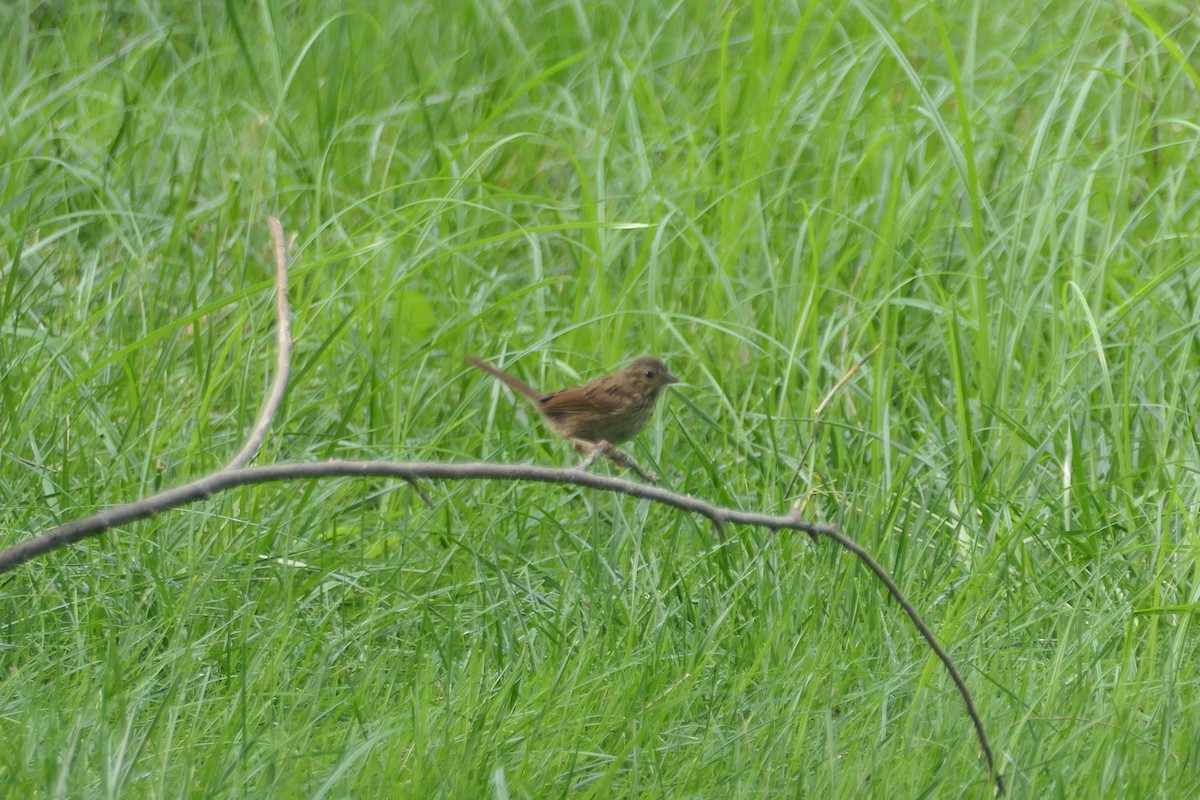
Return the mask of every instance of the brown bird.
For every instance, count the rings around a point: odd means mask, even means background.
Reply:
[[[517,378],[469,354],[466,358],[472,365],[490,374],[530,400],[553,432],[570,441],[581,453],[603,443],[618,444],[634,437],[650,419],[660,392],[667,386],[679,381],[659,358],[641,356],[624,368],[581,386],[568,388],[549,394],[539,392]]]

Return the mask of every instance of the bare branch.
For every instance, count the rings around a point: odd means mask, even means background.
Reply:
[[[397,478],[412,483],[422,479],[523,481],[574,485],[647,499],[706,517],[720,529],[727,523],[764,527],[774,531],[786,529],[833,537],[838,534],[832,526],[809,523],[791,516],[775,516],[715,506],[703,500],[645,484],[570,468],[555,468],[524,464],[404,462],[332,460],[321,462],[287,463],[223,470],[145,498],[108,509],[86,518],[70,522],[13,546],[0,553],[0,574],[42,554],[114,528],[201,500],[235,487],[277,481],[337,477]]]
[[[322,462],[282,464],[224,470],[143,499],[108,509],[85,519],[73,521],[0,552],[0,574],[42,554],[119,526],[195,502],[235,487],[276,481],[338,477],[390,477],[412,482],[422,479],[523,481],[575,485],[649,500],[708,518],[723,536],[726,523],[763,527],[771,531],[794,530],[830,538],[854,554],[882,582],[948,670],[964,702],[975,729],[989,769],[1002,793],[1002,778],[995,770],[993,756],[980,718],[964,682],[946,651],[886,570],[857,543],[831,526],[805,522],[792,513],[785,516],[775,516],[712,505],[704,500],[653,486],[569,468],[553,468],[521,464],[402,462],[333,460]]]
[[[274,379],[263,406],[243,447],[223,469],[230,470],[243,467],[254,458],[265,439],[266,433],[274,419],[285,393],[290,371],[290,355],[292,346],[290,316],[288,297],[288,251],[282,226],[277,218],[269,216],[268,221],[273,242],[276,278],[276,367]]]

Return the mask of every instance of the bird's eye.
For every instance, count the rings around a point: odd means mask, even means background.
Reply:
[[[649,378],[647,379],[653,378],[655,374],[653,370],[646,370],[644,373],[644,377]]]

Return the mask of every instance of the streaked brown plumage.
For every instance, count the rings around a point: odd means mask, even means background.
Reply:
[[[575,444],[604,442],[618,444],[634,437],[650,418],[661,390],[678,381],[661,360],[650,356],[640,357],[624,368],[582,386],[567,388],[551,394],[540,393],[519,379],[469,354],[466,358],[472,365],[490,374],[530,400],[553,432]]]

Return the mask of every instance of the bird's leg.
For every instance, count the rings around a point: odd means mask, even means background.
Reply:
[[[620,466],[634,472],[643,480],[653,485],[658,485],[658,477],[642,468],[626,453],[604,440],[593,442],[577,439],[571,439],[572,443],[577,452],[587,454],[583,462],[579,465],[578,469],[588,469],[598,458],[603,457]]]
[[[586,470],[599,458],[607,455],[613,448],[609,442],[602,440],[595,442],[590,442],[585,440],[573,438],[569,440],[577,452],[586,454],[584,461],[579,464],[578,469],[582,470]]]
[[[632,471],[645,481],[653,485],[657,485],[659,478],[641,467],[626,453],[619,449],[611,448],[604,454],[607,459],[613,462]]]

